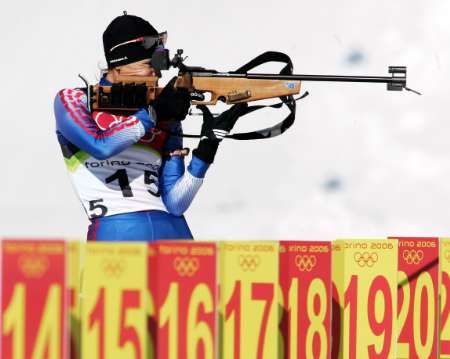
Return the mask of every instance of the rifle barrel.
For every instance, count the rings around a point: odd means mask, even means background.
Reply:
[[[374,76],[353,76],[331,75],[280,75],[274,76],[270,74],[248,74],[246,78],[257,79],[268,79],[291,80],[313,81],[336,82],[362,82],[383,83],[400,82],[404,82],[405,78],[382,77]]]
[[[196,71],[192,72],[192,76],[205,77],[224,78],[222,77],[231,78],[265,79],[269,80],[306,81],[339,82],[354,82],[377,83],[387,83],[389,90],[400,90],[406,86],[406,67],[400,66],[392,66],[388,69],[392,76],[354,76],[332,75],[312,75],[296,74],[290,75],[261,73],[244,73],[222,72],[216,72],[202,71],[198,72]]]

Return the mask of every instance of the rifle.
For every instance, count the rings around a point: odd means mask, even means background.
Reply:
[[[406,80],[407,70],[405,66],[389,66],[388,71],[391,76],[352,76],[330,75],[301,75],[293,74],[293,67],[291,59],[285,54],[278,52],[265,52],[235,71],[227,72],[221,72],[200,67],[185,66],[182,55],[184,50],[179,49],[171,61],[168,50],[163,49],[154,53],[151,60],[152,66],[160,76],[161,70],[168,70],[171,66],[179,69],[178,77],[174,87],[187,89],[190,93],[193,105],[215,105],[219,100],[228,104],[234,104],[274,98],[280,98],[282,102],[272,105],[261,105],[248,107],[247,113],[266,107],[278,108],[285,104],[290,110],[290,115],[277,125],[263,130],[240,134],[229,135],[228,138],[241,139],[252,139],[273,137],[282,133],[291,126],[295,118],[295,102],[309,94],[307,93],[295,100],[293,96],[300,93],[301,81],[386,83],[388,91],[400,91],[404,89],[419,94],[406,86]],[[160,94],[162,90],[158,85],[159,76],[153,77],[125,76],[117,75],[112,86],[88,85],[87,81],[80,76],[86,84],[89,111],[134,111],[146,106]],[[278,62],[286,65],[279,74],[257,73],[249,73],[253,68],[269,62]],[[187,137],[199,137],[195,135],[183,135]],[[204,94],[210,94],[209,100]]]

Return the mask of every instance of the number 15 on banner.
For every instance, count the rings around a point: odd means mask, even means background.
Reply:
[[[82,358],[97,359],[116,359],[129,358],[142,359],[146,358],[146,346],[147,324],[146,320],[147,248],[145,244],[117,243],[102,243],[87,243],[86,248],[84,274],[82,286],[83,301],[82,308]]]

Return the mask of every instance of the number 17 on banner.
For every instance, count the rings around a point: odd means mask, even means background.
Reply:
[[[220,340],[219,357],[223,359],[273,359],[278,357],[278,315],[277,311],[278,303],[277,287],[278,281],[279,248],[276,242],[233,242],[220,242],[220,263],[219,267],[220,285],[220,326]]]

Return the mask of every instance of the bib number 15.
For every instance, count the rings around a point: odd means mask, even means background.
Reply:
[[[119,169],[111,175],[105,179],[105,183],[109,184],[117,181],[121,191],[124,198],[129,198],[134,196],[126,169]],[[160,197],[158,175],[156,171],[144,170],[144,184],[147,185],[147,189],[148,193],[156,197]],[[101,199],[98,199],[89,201],[89,210],[92,218],[97,218],[105,216],[108,212],[108,208],[102,203],[105,200]]]
[[[132,190],[130,184],[128,176],[126,169],[119,169],[110,176],[105,179],[105,183],[109,184],[110,183],[117,181],[121,190],[123,197],[133,197],[134,195]],[[152,195],[156,197],[160,196],[159,188],[158,173],[154,171],[146,170],[144,172],[144,182],[147,186],[147,191]]]

